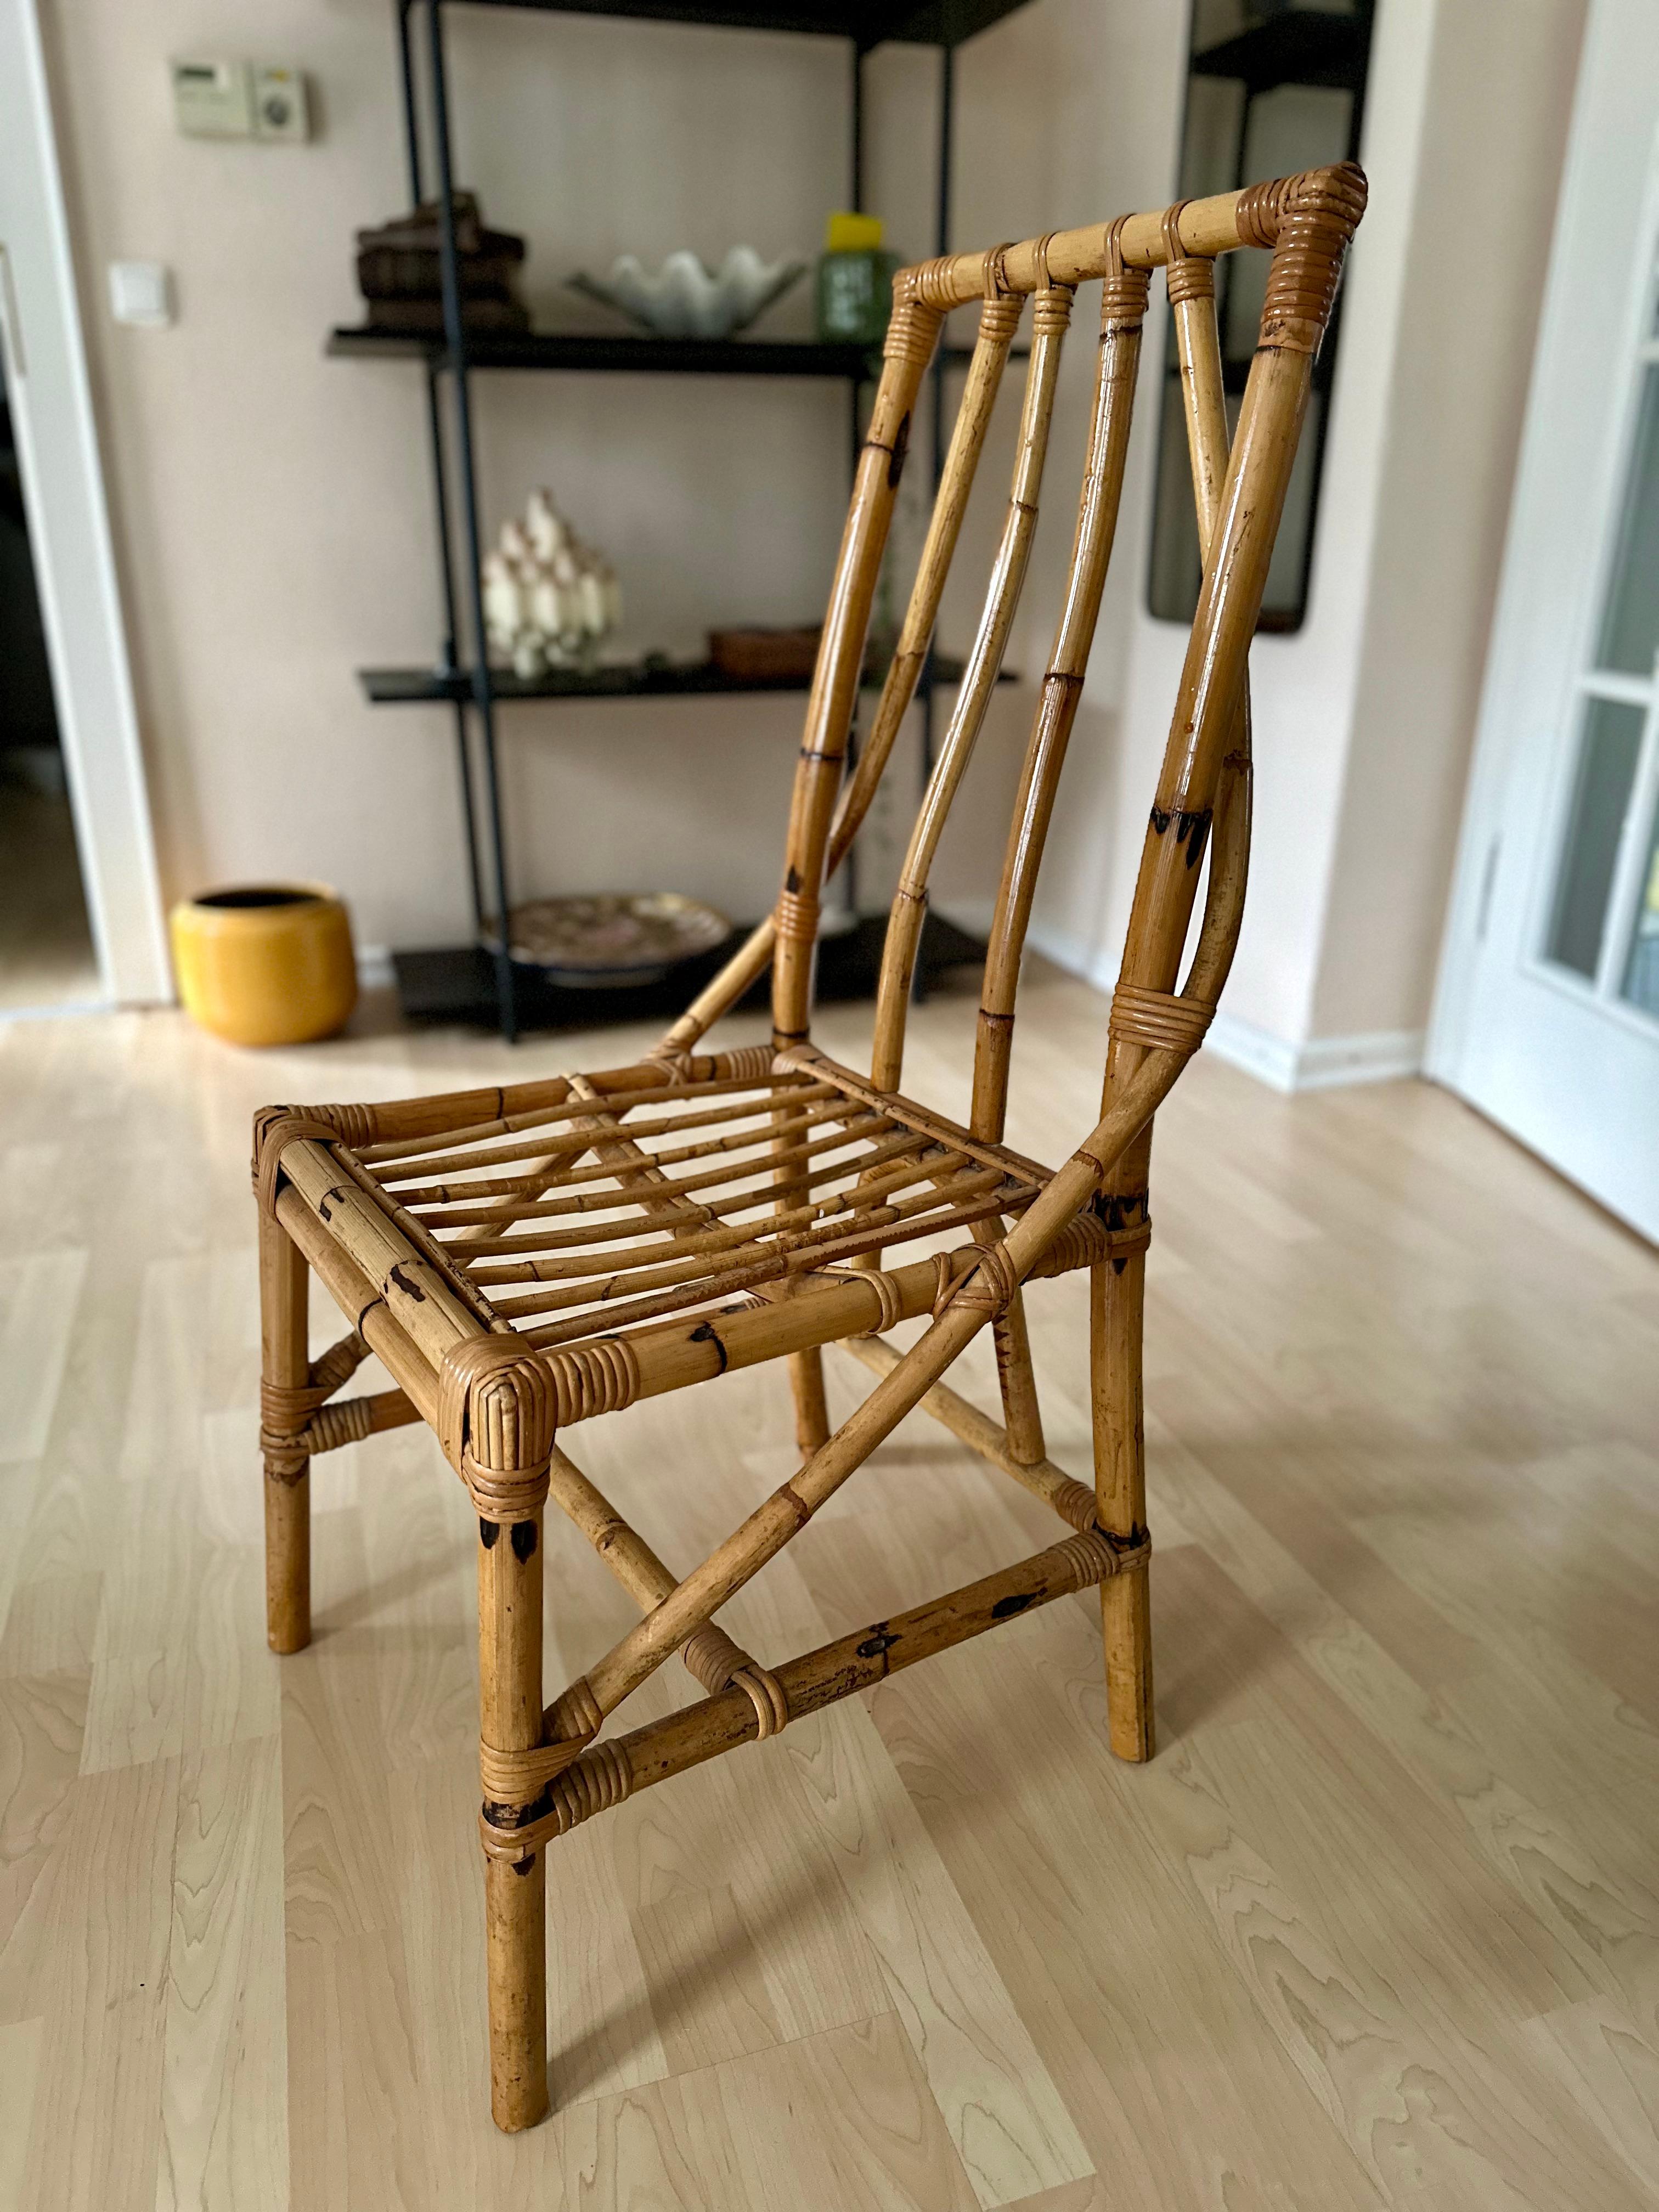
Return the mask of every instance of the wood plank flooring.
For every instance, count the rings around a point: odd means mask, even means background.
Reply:
[[[406,1032],[372,1006],[349,1038],[300,1053],[237,1054],[167,1014],[90,1017],[0,1028],[0,2212],[1625,2212],[1659,2196],[1659,1259],[1446,1095],[1413,1083],[1285,1101],[1201,1055],[1159,1121],[1148,1328],[1148,1429],[1160,1755],[1139,1770],[1107,1754],[1097,1600],[1067,1601],[628,1804],[552,1848],[549,1906],[556,2117],[510,2141],[488,2121],[476,1771],[472,1534],[465,1496],[422,1429],[389,1433],[317,1463],[313,1647],[283,1662],[264,1647],[256,1440],[258,1336],[247,1117],[269,1099],[391,1096],[496,1078],[508,1062],[490,1040]],[[725,1617],[748,1647],[780,1659],[1050,1540],[1043,1511],[918,1414]],[[571,1448],[671,1559],[701,1557],[791,1465],[787,1382],[763,1369],[589,1425]],[[1094,1121],[1105,1002],[1040,968],[1027,986],[1011,1141],[1055,1161]],[[566,1528],[549,1526],[549,1693],[630,1623],[630,1605]],[[1068,1278],[1029,1302],[1052,1455],[1088,1479],[1084,1285]],[[915,1016],[910,1082],[950,1111],[966,1103],[970,1002],[947,994]],[[625,1061],[641,1038],[619,1031],[520,1047],[514,1074]],[[641,1718],[697,1693],[669,1669],[639,1693]],[[832,1410],[844,1415],[869,1378],[832,1353]],[[867,1014],[826,1017],[829,1048],[855,1057]],[[994,1405],[988,1358],[963,1385]],[[314,1341],[340,1333],[317,1291]]]

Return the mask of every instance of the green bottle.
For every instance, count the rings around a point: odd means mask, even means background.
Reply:
[[[890,313],[892,276],[902,263],[900,255],[882,250],[884,227],[880,218],[844,212],[830,215],[826,227],[826,249],[818,262],[817,275],[817,319],[819,339],[828,342],[877,345],[884,339]]]

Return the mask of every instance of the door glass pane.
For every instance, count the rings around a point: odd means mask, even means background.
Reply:
[[[1659,363],[1647,368],[1625,494],[1625,506],[1604,611],[1596,660],[1601,668],[1650,677],[1659,641]]]
[[[1605,915],[1625,814],[1630,797],[1644,720],[1644,708],[1626,702],[1590,698],[1586,700],[1575,787],[1558,875],[1546,956],[1592,980],[1596,971]]]
[[[1650,831],[1644,878],[1644,888],[1622,988],[1622,997],[1644,1011],[1659,1017],[1659,811],[1657,807]]]

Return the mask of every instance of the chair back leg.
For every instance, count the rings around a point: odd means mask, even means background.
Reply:
[[[1091,1268],[1090,1342],[1091,1401],[1097,1513],[1102,1526],[1115,1538],[1139,1540],[1146,1531],[1143,1410],[1142,1342],[1146,1255],[1144,1249],[1098,1262]],[[1102,1613],[1110,1748],[1119,1758],[1138,1762],[1152,1759],[1155,1747],[1149,1581],[1149,1569],[1102,1583]]]
[[[788,1363],[795,1414],[797,1447],[804,1461],[822,1447],[830,1435],[821,1347],[815,1346],[790,1355]]]

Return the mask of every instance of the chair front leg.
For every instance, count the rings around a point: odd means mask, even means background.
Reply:
[[[1127,1538],[1140,1534],[1146,1527],[1142,1364],[1145,1251],[1098,1261],[1091,1269],[1091,1367],[1097,1509],[1100,1522],[1112,1535]],[[1155,1749],[1148,1575],[1145,1565],[1103,1581],[1101,1589],[1110,1747],[1118,1757],[1133,1761],[1149,1760]]]
[[[485,1885],[489,2021],[492,2113],[498,2128],[513,2132],[535,2125],[549,2111],[546,1997],[545,1866],[543,1850],[532,1849],[509,1858],[485,1850]],[[527,1516],[507,1522],[479,1518],[478,1577],[481,1739],[487,1769],[490,1753],[526,1751],[540,1743],[543,1723],[543,1585],[542,1512],[539,1504]],[[494,1825],[511,1826],[532,1810],[523,1790],[504,1798],[500,1780],[487,1782],[486,1815]]]
[[[262,1340],[261,1444],[263,1455],[268,1645],[283,1656],[299,1651],[311,1640],[309,1453],[299,1442],[311,1414],[307,1336],[309,1270],[303,1255],[271,1212],[261,1206],[258,1222]]]

